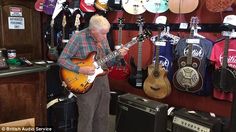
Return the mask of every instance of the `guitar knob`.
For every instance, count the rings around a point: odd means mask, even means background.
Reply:
[[[197,63],[193,63],[192,66],[193,68],[197,68],[198,66],[198,64]]]
[[[186,62],[182,61],[180,64],[182,67],[185,66],[186,66]]]

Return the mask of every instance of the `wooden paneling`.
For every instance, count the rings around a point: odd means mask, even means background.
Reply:
[[[2,0],[0,11],[0,24],[1,28],[0,33],[0,47],[3,48],[12,49],[16,49],[16,52],[18,57],[22,56],[26,57],[30,59],[39,59],[42,57],[41,38],[41,17],[39,12],[35,11],[34,6],[35,1],[25,0],[24,1],[18,0]],[[25,28],[26,29],[9,29],[8,19],[10,16],[10,8],[12,7],[16,7],[21,9],[22,11],[22,16],[19,16],[24,18]]]

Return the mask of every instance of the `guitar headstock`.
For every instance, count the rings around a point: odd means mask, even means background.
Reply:
[[[125,25],[123,23],[124,19],[124,18],[118,18],[118,27],[121,28]]]
[[[143,33],[138,35],[138,40],[139,42],[144,40],[144,39],[148,38],[152,36],[152,32],[148,29],[144,29]]]
[[[199,18],[197,17],[191,17],[190,24],[190,29],[197,29],[197,27],[199,23]]]
[[[64,15],[63,18],[62,22],[62,26],[65,27],[66,25],[66,15]]]
[[[77,14],[75,19],[75,23],[74,24],[77,30],[78,30],[78,28],[80,24],[80,14]]]
[[[53,28],[54,24],[54,19],[52,19],[50,23],[51,28]]]
[[[140,26],[143,26],[144,22],[144,20],[142,16],[139,16],[137,19],[136,23]]]

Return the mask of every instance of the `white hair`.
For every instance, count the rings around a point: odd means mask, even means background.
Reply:
[[[100,15],[96,14],[94,15],[90,18],[89,24],[89,28],[90,30],[93,29],[99,30],[102,29],[110,29],[110,24],[108,20],[104,17]]]

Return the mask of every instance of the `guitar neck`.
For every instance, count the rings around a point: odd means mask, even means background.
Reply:
[[[229,42],[229,37],[228,35],[225,39],[224,52],[223,57],[223,61],[222,66],[223,68],[227,68],[228,64],[228,56]]]
[[[103,58],[99,59],[97,62],[98,65],[100,66],[107,62],[108,61],[109,61],[119,55],[120,55],[120,54],[119,50],[116,50],[112,52]],[[137,39],[139,38],[136,37],[134,38],[129,42],[124,45],[124,47],[129,48],[135,44],[135,42],[136,44],[138,40]]]
[[[118,34],[118,45],[122,45],[122,27],[119,27]]]
[[[65,27],[63,27],[62,30],[62,43],[65,38]]]
[[[137,67],[137,71],[142,71],[142,41],[139,41],[138,46],[138,60]],[[141,23],[139,26],[139,34],[142,34],[143,30],[143,27]]]
[[[187,60],[187,65],[191,65],[192,63],[192,54],[193,44],[192,43],[188,43],[188,47]],[[190,36],[191,40],[193,38],[193,34],[194,30],[192,29],[191,28]]]
[[[50,46],[53,47],[54,47],[54,29],[53,28],[55,27],[51,26],[51,39],[50,43],[51,41]]]

